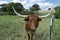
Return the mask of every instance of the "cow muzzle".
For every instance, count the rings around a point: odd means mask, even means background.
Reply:
[[[35,26],[31,26],[31,30],[35,30],[37,28]]]

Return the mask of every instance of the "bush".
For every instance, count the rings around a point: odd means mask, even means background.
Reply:
[[[25,10],[21,12],[17,12],[23,15],[27,15],[32,14],[34,14],[32,13],[37,14],[32,11]]]
[[[1,13],[0,14],[1,15],[17,15],[13,12],[3,12]]]
[[[9,13],[5,13],[8,15],[17,15],[13,12],[7,12]]]
[[[54,17],[60,19],[60,12],[57,11],[54,15],[56,16]]]

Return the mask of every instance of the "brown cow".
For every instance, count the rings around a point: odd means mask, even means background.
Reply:
[[[15,13],[19,16],[25,18],[26,23],[25,28],[27,32],[28,38],[28,40],[33,40],[33,35],[34,35],[39,23],[40,20],[41,22],[41,18],[46,17],[50,15],[50,13],[44,16],[39,16],[34,14],[26,15],[21,15],[15,11],[14,7],[12,7]]]
[[[33,34],[34,34],[37,27],[38,27],[39,21],[41,21],[41,17],[40,19],[37,15],[34,14],[33,14],[29,15],[29,16],[25,18],[26,23],[25,28],[27,32],[28,36],[28,40],[33,40]]]

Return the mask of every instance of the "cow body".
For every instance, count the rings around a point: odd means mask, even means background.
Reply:
[[[29,15],[29,16],[25,18],[26,23],[25,28],[27,32],[28,38],[28,40],[33,40],[33,35],[34,35],[39,23],[40,20],[41,22],[41,20],[37,15],[33,14]]]

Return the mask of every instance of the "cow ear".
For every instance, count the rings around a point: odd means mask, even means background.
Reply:
[[[38,17],[38,21],[41,21],[43,19],[39,18]]]
[[[26,16],[25,21],[28,21],[30,19],[27,17]]]

